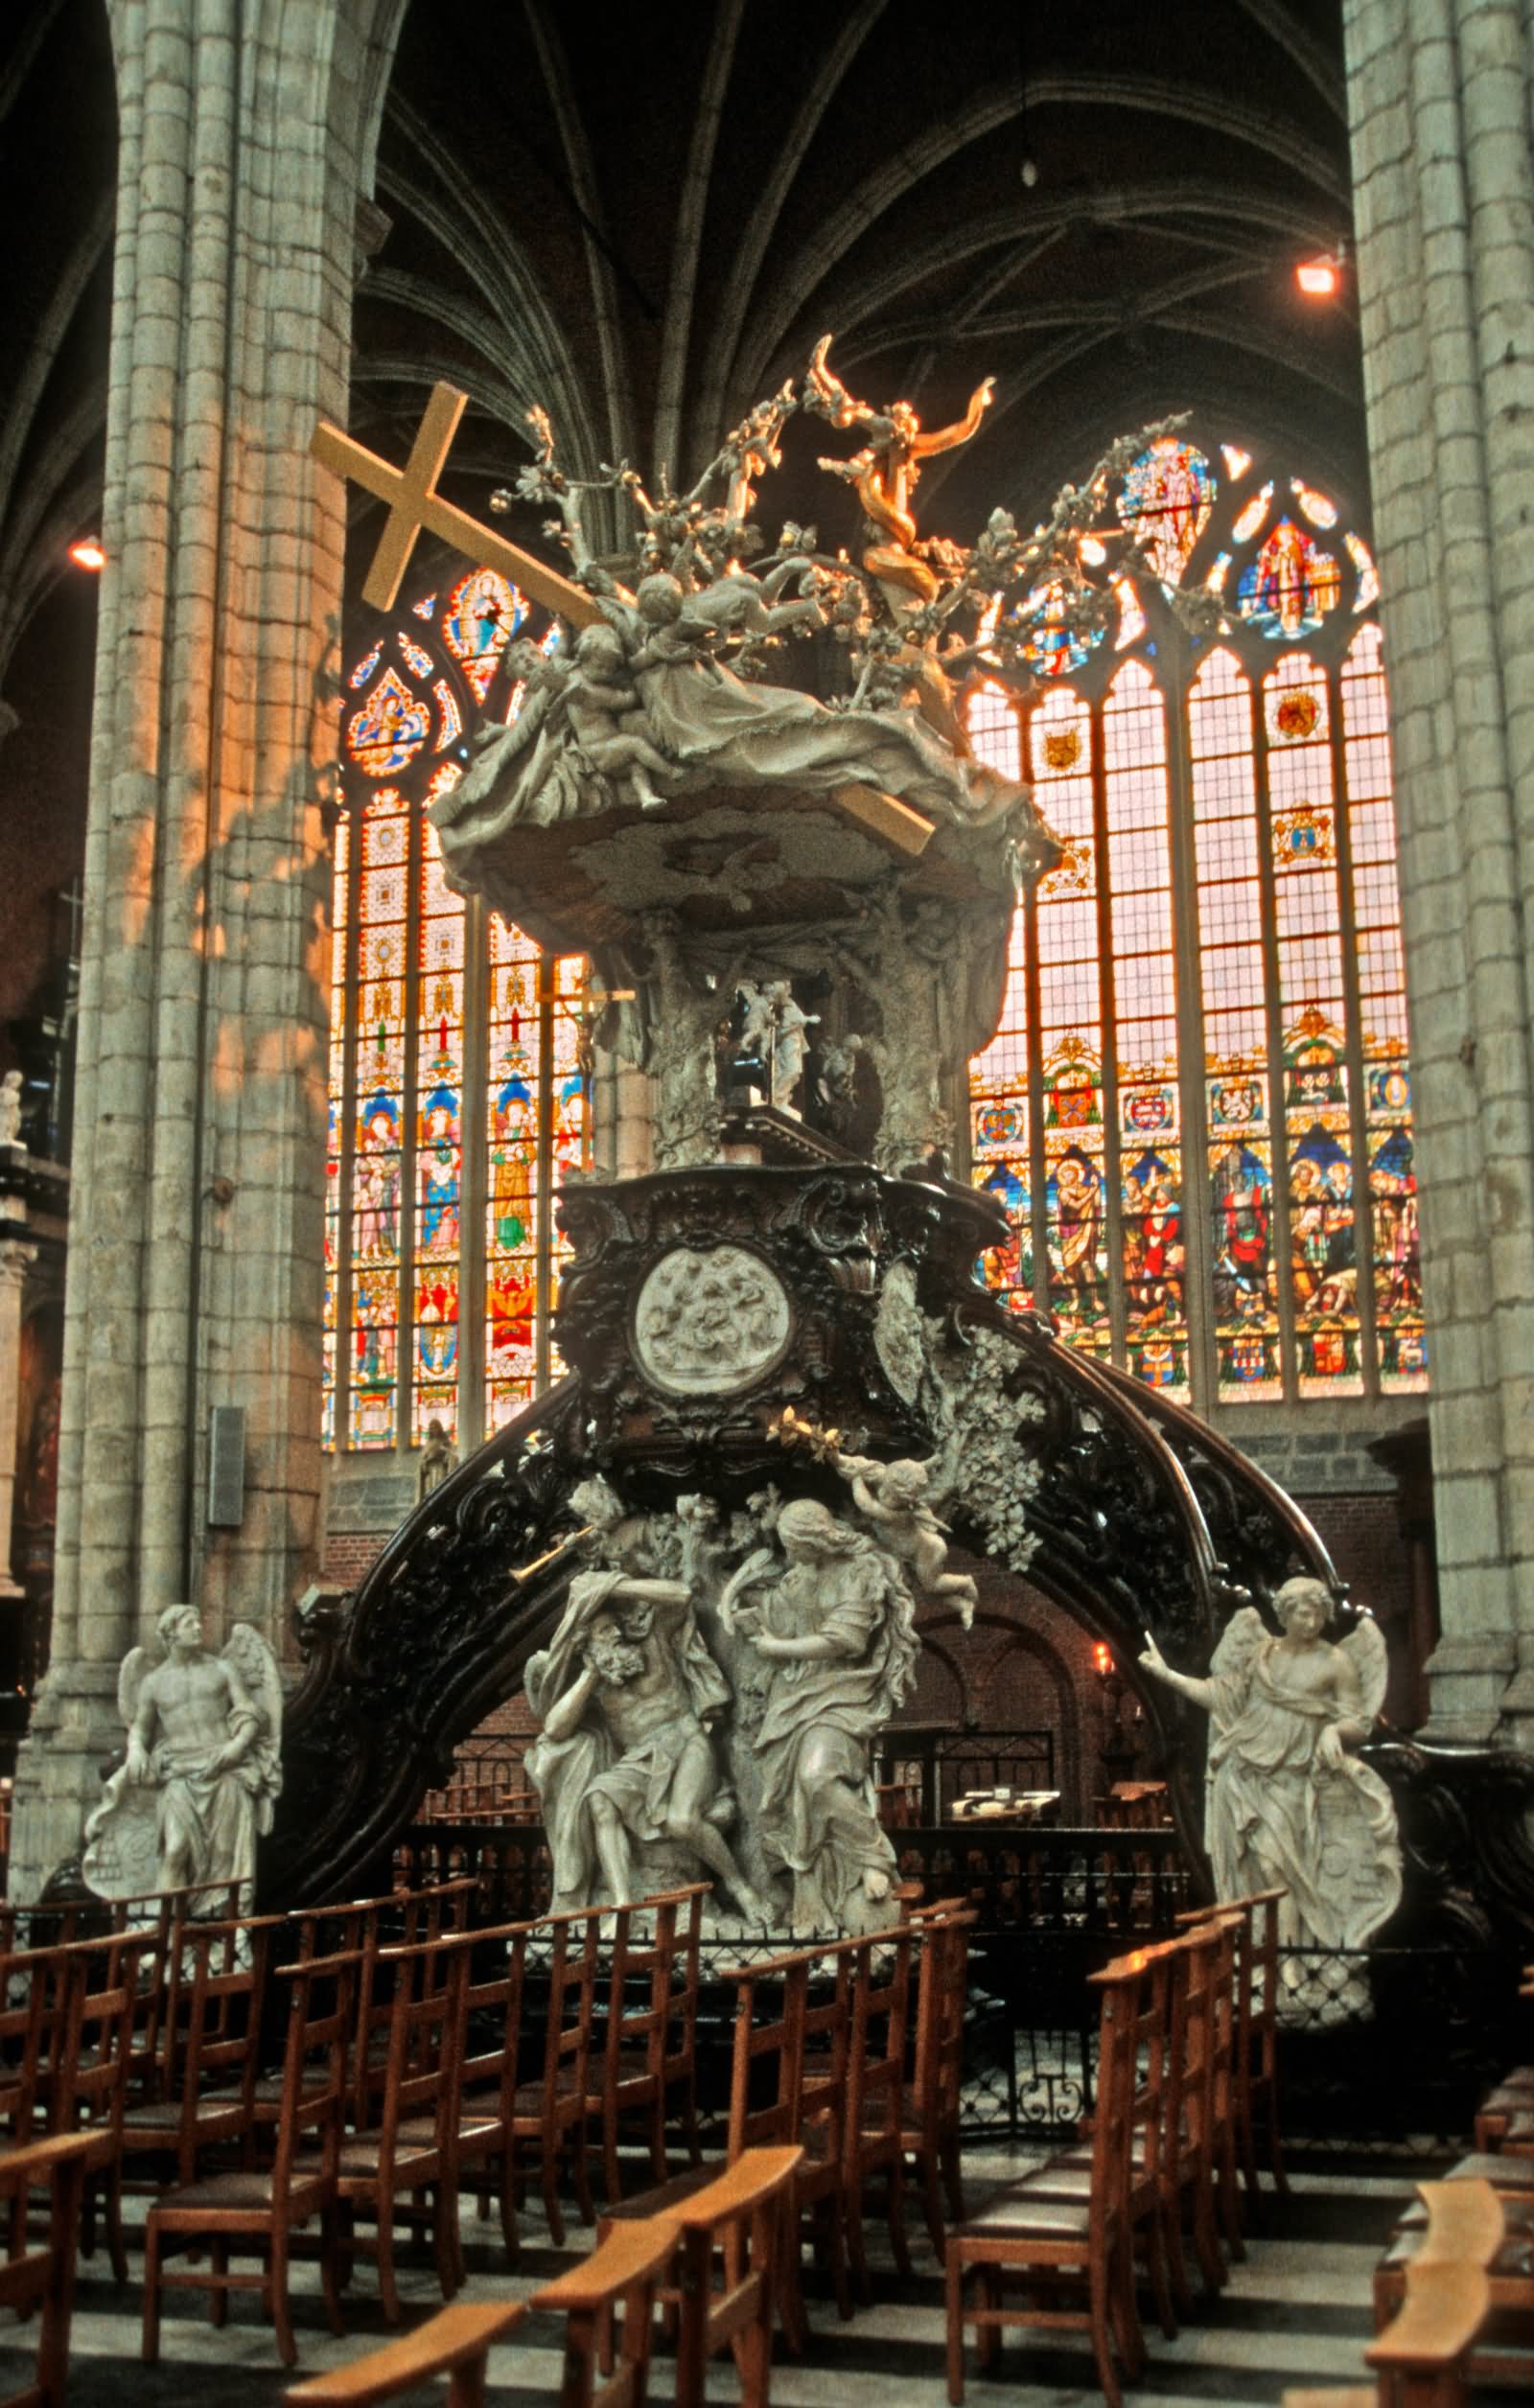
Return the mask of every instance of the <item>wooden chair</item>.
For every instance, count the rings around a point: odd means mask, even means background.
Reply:
[[[249,2167],[179,2187],[151,2207],[146,2232],[143,2355],[147,2364],[158,2362],[161,2286],[212,2289],[212,2321],[221,2326],[227,2314],[228,2290],[257,2288],[270,2309],[284,2364],[297,2360],[287,2284],[292,2231],[317,2214],[321,2220],[320,2268],[325,2304],[333,2330],[342,2330],[337,2283],[337,2182],[359,1958],[349,1955],[306,1960],[278,1976],[289,2003],[282,2096],[273,2166],[264,2169]],[[169,2274],[161,2269],[168,2240],[191,2250],[208,2246],[211,2265]],[[227,2270],[231,2242],[263,2252],[267,2263],[261,2274],[236,2275]]]
[[[732,2165],[749,2149],[801,2146],[802,2157],[795,2176],[781,2275],[780,2314],[791,2344],[802,2350],[806,2328],[798,2281],[799,2229],[802,2210],[820,2208],[826,2227],[826,2252],[842,2317],[852,2313],[845,2252],[845,2123],[853,1956],[867,1943],[854,1941],[787,1954],[726,1973],[736,1990],[726,2165]],[[707,2165],[679,2175],[633,2199],[610,2204],[597,2225],[600,2239],[620,2220],[680,2216],[720,2170]],[[831,1974],[825,1995],[812,2000],[812,1980],[824,1981],[828,1961]]]
[[[64,2408],[75,2284],[76,2250],[85,2178],[93,2145],[90,2133],[51,2135],[0,2156],[0,2205],[11,2207],[13,2235],[20,2227],[8,2258],[0,2261],[0,2303],[26,2316],[41,2307],[34,2381],[0,2403],[0,2408]],[[27,2246],[25,2211],[34,2191],[46,2186],[48,2192],[47,2236],[38,2246]]]
[[[663,2182],[667,2176],[666,2125],[673,2111],[680,2118],[692,2165],[701,2162],[696,2120],[695,2038],[699,1989],[702,1906],[710,1885],[699,1884],[617,1909],[611,1939],[611,1977],[599,2087],[588,2099],[588,2116],[601,2127],[607,2199],[615,2202],[622,2196],[617,2143],[622,2118],[644,2115],[653,2181]],[[639,1936],[637,1915],[650,1926],[647,1936]]]
[[[955,2223],[965,2216],[959,2140],[969,1935],[978,1919],[976,1910],[958,1898],[913,1910],[912,1920],[918,1947],[915,2047],[905,2096],[902,2146],[919,2183],[928,2235],[941,2265],[947,2246],[941,2191],[945,2188],[949,2211]],[[890,2235],[896,2263],[902,2275],[913,2271],[905,2231],[903,2184]]]
[[[165,2017],[174,2084],[169,2097],[128,2105],[122,2125],[123,2156],[169,2161],[165,2179],[185,2185],[196,2180],[200,2153],[216,2144],[241,2144],[242,2154],[257,2120],[257,2095],[261,2074],[261,2027],[270,1945],[283,1918],[270,1916],[215,1923],[186,1919],[173,1936],[174,2002]]]
[[[1207,1921],[1195,1925],[1170,1944],[1174,1968],[1163,2173],[1166,2239],[1174,2299],[1181,2315],[1193,2312],[1183,2242],[1184,2230],[1189,2229],[1205,2289],[1212,2294],[1222,2288],[1228,2277],[1217,2228],[1215,2179],[1214,2080],[1216,2002],[1223,1944],[1220,1928]]]
[[[1012,2326],[1085,2330],[1091,2338],[1099,2379],[1110,2408],[1122,2408],[1122,2394],[1114,2359],[1114,2341],[1131,2377],[1144,2366],[1143,2349],[1127,2269],[1127,2222],[1137,2035],[1142,2027],[1147,1984],[1154,1987],[1165,1952],[1149,1950],[1112,1963],[1088,1979],[1101,2000],[1098,2089],[1090,2180],[1085,2200],[1050,2196],[1047,2166],[1010,2185],[983,2214],[949,2236],[946,2260],[947,2372],[950,2402],[965,2398],[964,2340],[966,2322],[978,2327],[983,2365],[993,2363],[1002,2327]],[[1016,2277],[1045,2294],[1046,2304],[1031,2307],[1002,2305],[1002,2277]],[[963,2287],[970,2272],[978,2278],[979,2302],[966,2307]],[[1067,2288],[1083,2295],[1075,2310],[1058,2304]]]
[[[479,2214],[487,2213],[492,2188],[496,2192],[507,2262],[515,2266],[520,2251],[516,2213],[516,2098],[523,2030],[523,2000],[528,1941],[539,1926],[525,1923],[494,1927],[456,1936],[453,1944],[464,1953],[464,2043],[454,2145],[460,2178],[477,2166]]]
[[[394,2231],[397,2195],[407,2189],[416,2204],[412,2221],[423,2221],[421,2201],[429,2199],[436,2269],[445,2301],[451,2299],[462,2280],[457,2230],[459,2087],[462,2069],[467,1956],[462,1946],[450,1939],[379,1952],[373,1969],[389,1994],[389,2021],[384,2073],[377,2123],[343,2139],[338,2156],[337,2188],[345,2237],[342,2256],[349,2266],[359,2213],[371,2219],[382,2305],[387,2322],[398,2324],[401,2310],[394,2270]]]
[[[554,2245],[565,2243],[565,2222],[558,2192],[561,2163],[569,2156],[573,2188],[582,2222],[593,2223],[595,2214],[588,2176],[586,2142],[601,1910],[570,1910],[547,1917],[536,1927],[540,1946],[547,1942],[547,1989],[541,2068],[531,2078],[518,2081],[513,2102],[512,2143],[537,2143],[541,2189]],[[546,1968],[534,1958],[540,1976]]]
[[[866,2304],[872,2301],[863,2234],[864,2188],[873,2176],[884,2175],[890,2231],[904,2233],[903,2200],[906,2141],[907,2044],[914,1935],[908,1924],[859,1953],[855,1960],[844,2128],[844,2188],[848,2257],[860,2299]]]
[[[49,2116],[50,2129],[64,2133],[81,2132],[88,2141],[81,2242],[87,2256],[94,2249],[96,2190],[99,2182],[105,2194],[108,2253],[116,2281],[127,2282],[128,2265],[121,2218],[123,2130],[132,2062],[140,1966],[153,1936],[126,1933],[102,1941],[76,1942],[67,1953],[71,1961],[64,2045]]]
[[[1130,2040],[1134,2068],[1127,2112],[1129,2155],[1123,2204],[1126,2242],[1118,2270],[1124,2288],[1122,2322],[1143,2360],[1144,2350],[1134,2281],[1135,2246],[1143,2252],[1162,2330],[1169,2339],[1178,2331],[1170,2281],[1168,2217],[1178,2212],[1172,2138],[1175,2115],[1174,2085],[1170,2077],[1175,2018],[1172,2003],[1180,1969],[1180,1944],[1174,1941],[1156,1944],[1140,1954],[1141,1976]],[[1087,2119],[1087,2143],[1057,2153],[1033,2180],[1033,2195],[1085,2204],[1098,2178],[1094,2123]]]
[[[525,2302],[496,2304],[463,2304],[446,2307],[414,2331],[347,2365],[289,2387],[284,2394],[284,2408],[380,2408],[380,2404],[432,2385],[432,2397],[449,2408],[484,2408],[488,2350],[515,2331],[528,2313]],[[442,2377],[449,2378],[446,2395],[434,2388]]]
[[[1218,1901],[1217,1912],[1240,1916],[1236,1931],[1234,2072],[1235,2135],[1244,2189],[1251,2200],[1261,2195],[1257,2158],[1257,2130],[1262,2127],[1265,2159],[1276,2191],[1286,2195],[1290,2188],[1283,2162],[1279,2123],[1276,2046],[1279,1983],[1279,1907],[1288,1890],[1276,1887],[1227,1901]],[[1178,1912],[1176,1923],[1185,1929],[1206,1918],[1211,1910],[1200,1908]]]
[[[742,2408],[768,2408],[775,2286],[793,2211],[791,2188],[802,2164],[802,2148],[791,2146],[744,2151],[732,2166],[687,2202],[675,2228],[680,2240],[680,2310],[675,2394],[676,2408],[704,2408],[708,2362],[728,2347],[732,2351],[739,2379]],[[715,2286],[716,2260],[722,2271]]]

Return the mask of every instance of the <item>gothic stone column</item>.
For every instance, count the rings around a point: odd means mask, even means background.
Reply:
[[[1431,1428],[1443,1634],[1431,1663],[1432,1736],[1534,1742],[1534,1100],[1527,948],[1534,891],[1534,567],[1526,532],[1534,499],[1534,161],[1530,157],[1528,11],[1518,0],[1345,0],[1360,303],[1373,483],[1392,683],[1401,860],[1432,1390]]]
[[[282,1645],[289,1607],[314,1573],[318,1530],[329,762],[344,533],[342,489],[307,455],[315,417],[345,418],[355,213],[398,0],[109,0],[120,100],[120,150],[101,603],[93,742],[52,1662],[21,1766],[12,1887],[22,1896],[77,1844],[105,1758],[118,1744],[116,1665],[169,1600],[191,1594],[208,1609],[214,1634],[244,1616]],[[237,1529],[206,1527],[206,1437],[214,1405],[243,1405],[247,1435],[244,1517]]]

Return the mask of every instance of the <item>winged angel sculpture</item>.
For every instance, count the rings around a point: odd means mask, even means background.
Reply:
[[[1208,1710],[1214,1727],[1208,1757],[1205,1834],[1220,1897],[1231,1899],[1281,1885],[1288,1892],[1280,1908],[1280,1945],[1308,1955],[1283,1958],[1280,2013],[1336,2018],[1360,2011],[1368,1994],[1353,1970],[1317,1959],[1311,1952],[1358,1952],[1393,1913],[1402,1890],[1401,1855],[1394,1804],[1383,1781],[1351,1752],[1366,1739],[1384,1697],[1386,1650],[1377,1624],[1366,1616],[1340,1644],[1325,1639],[1332,1599],[1321,1582],[1302,1576],[1285,1583],[1272,1601],[1283,1635],[1272,1637],[1252,1606],[1234,1614],[1214,1652],[1209,1679],[1199,1679],[1172,1669],[1151,1641],[1139,1660],[1146,1670]]]
[[[119,1675],[118,1706],[128,1731],[126,1759],[85,1827],[84,1879],[99,1895],[116,1898],[205,1884],[242,1883],[247,1906],[254,1878],[257,1836],[269,1829],[281,1780],[282,1691],[277,1663],[269,1644],[250,1623],[236,1624],[221,1655],[203,1647],[201,1616],[194,1606],[178,1602],[161,1612],[156,1627],[160,1654],[137,1646],[126,1656]],[[210,1893],[207,1911],[219,1912],[224,1901]]]

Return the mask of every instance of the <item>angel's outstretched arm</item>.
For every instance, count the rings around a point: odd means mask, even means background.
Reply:
[[[1207,1710],[1212,1710],[1215,1697],[1214,1683],[1177,1671],[1167,1663],[1153,1638],[1147,1632],[1147,1645],[1139,1658],[1140,1666],[1156,1679],[1174,1689]]]

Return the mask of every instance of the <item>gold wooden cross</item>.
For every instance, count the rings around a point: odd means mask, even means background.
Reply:
[[[527,594],[579,627],[593,623],[601,615],[591,594],[439,496],[435,489],[466,404],[467,395],[443,382],[434,385],[405,469],[400,471],[328,422],[320,421],[312,439],[312,455],[340,475],[350,478],[390,505],[388,517],[362,591],[364,600],[383,612],[392,609],[419,532],[430,530],[475,563],[499,570]]]
[[[383,612],[393,608],[419,532],[430,530],[476,564],[497,569],[526,593],[577,627],[593,624],[602,614],[591,594],[438,495],[435,488],[466,405],[466,394],[445,382],[435,383],[404,470],[397,469],[326,420],[316,426],[311,444],[313,457],[388,503],[388,517],[362,591],[363,600]],[[908,857],[921,853],[935,824],[918,811],[873,787],[850,781],[831,797],[841,809]]]

